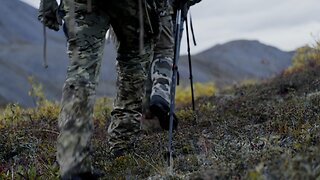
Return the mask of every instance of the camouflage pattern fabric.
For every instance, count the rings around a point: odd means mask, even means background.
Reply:
[[[135,135],[140,131],[140,122],[142,115],[141,113],[145,113],[148,109],[150,100],[153,95],[160,95],[169,105],[170,99],[170,88],[173,53],[173,46],[172,23],[171,19],[172,11],[167,1],[156,1],[160,12],[160,25],[161,23],[160,35],[156,41],[145,49],[147,53],[143,57],[139,57],[142,66],[144,64],[143,71],[141,67],[141,72],[134,71],[135,74],[131,74],[129,69],[121,70],[119,59],[118,60],[118,82],[118,93],[114,105],[114,109],[112,113],[112,121],[108,129],[109,137],[110,135],[109,142],[112,151],[116,151],[130,148],[133,144],[135,140]],[[136,64],[134,68],[140,67]],[[128,68],[128,64],[123,65]],[[128,79],[128,82],[123,80]],[[148,60],[146,61],[141,61],[142,60]]]
[[[63,88],[63,92],[61,104],[61,110],[59,120],[59,124],[60,134],[57,141],[57,159],[59,163],[61,176],[91,171],[90,142],[93,129],[92,115],[95,96],[95,88],[98,82],[98,77],[105,39],[105,35],[110,23],[106,15],[103,16],[98,12],[87,13],[86,5],[81,3],[75,3],[75,10],[77,14],[75,21],[76,27],[70,27],[72,20],[70,14],[70,1],[64,0],[62,6],[65,13],[64,20],[65,21],[64,28],[67,37],[68,45],[68,53],[70,60],[69,66],[67,72],[67,77]],[[75,35],[70,30],[75,30]]]
[[[60,166],[60,172],[61,176],[76,174],[91,171],[90,142],[93,130],[93,109],[95,98],[95,89],[98,83],[98,78],[104,46],[106,33],[110,25],[112,26],[119,42],[116,68],[118,73],[117,84],[117,93],[114,103],[114,108],[112,112],[112,121],[108,129],[109,137],[109,141],[112,149],[116,149],[127,148],[134,139],[140,128],[140,121],[143,110],[143,102],[147,104],[151,95],[159,95],[169,102],[169,96],[171,71],[173,52],[172,23],[168,7],[163,6],[160,16],[161,25],[160,38],[158,34],[154,34],[159,27],[155,26],[153,22],[151,27],[148,20],[149,16],[144,15],[144,49],[142,54],[139,48],[139,32],[140,28],[138,1],[118,0],[110,0],[106,2],[97,0],[92,0],[92,11],[88,13],[87,6],[87,0],[63,0],[60,14],[64,14],[64,29],[67,39],[68,53],[70,61],[68,67],[66,80],[63,89],[63,94],[61,102],[61,110],[59,118],[59,124],[60,134],[57,141],[57,159]],[[74,6],[75,19],[72,19],[71,10]],[[151,22],[155,20],[151,15]],[[168,5],[166,2],[161,5]],[[153,37],[158,37],[158,41]]]

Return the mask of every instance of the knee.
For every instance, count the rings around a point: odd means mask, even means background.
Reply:
[[[91,96],[95,95],[95,85],[88,80],[84,79],[68,78],[66,81],[63,88],[63,100],[82,99],[82,101],[86,101],[87,102],[90,97]]]

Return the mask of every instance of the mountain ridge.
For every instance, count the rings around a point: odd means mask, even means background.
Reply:
[[[291,60],[294,54],[294,51],[286,52],[272,46],[266,45],[256,40],[235,40],[222,44],[216,45],[209,49],[192,56],[193,62],[197,62],[197,66],[202,69],[208,69],[213,72],[208,76],[198,75],[194,76],[196,80],[205,82],[206,81],[214,81],[218,87],[233,84],[235,80],[237,82],[248,79],[261,79],[268,78],[280,72],[291,64]],[[187,65],[187,56],[182,56],[182,62]]]

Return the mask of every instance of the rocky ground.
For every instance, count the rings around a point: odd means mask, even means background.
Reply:
[[[142,133],[133,145],[133,150],[130,154],[113,159],[108,152],[106,129],[109,119],[110,109],[108,105],[100,105],[109,103],[100,102],[96,109],[95,126],[95,132],[93,140],[93,147],[94,167],[107,175],[101,179],[320,179],[320,67],[310,67],[288,75],[281,75],[265,82],[257,84],[231,88],[211,97],[204,97],[197,100],[196,113],[193,113],[188,105],[178,108],[177,113],[180,120],[179,130],[174,133],[174,159],[173,174],[169,177],[166,159],[166,148],[168,141],[168,132]],[[3,110],[0,122],[0,179],[58,179],[58,168],[55,158],[55,141],[58,134],[57,127],[57,116],[59,109],[57,105],[46,102],[41,106],[35,109],[22,109],[18,106],[12,104]]]

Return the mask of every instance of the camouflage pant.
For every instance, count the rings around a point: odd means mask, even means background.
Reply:
[[[71,8],[71,0],[64,0],[62,3],[62,10],[65,14],[63,18],[65,22],[64,29],[67,37],[68,47],[68,53],[70,61],[67,72],[67,77],[63,88],[63,92],[59,122],[60,133],[57,144],[57,159],[59,163],[61,175],[65,175],[91,171],[90,148],[90,141],[93,130],[93,124],[92,120],[95,97],[95,89],[98,83],[98,78],[104,46],[106,33],[111,24],[119,42],[118,50],[117,65],[118,78],[117,79],[117,93],[114,103],[114,109],[112,112],[112,121],[108,130],[110,137],[110,143],[113,148],[127,146],[129,142],[133,139],[140,128],[140,121],[143,109],[143,102],[148,103],[150,96],[159,95],[169,102],[169,97],[171,70],[173,54],[172,23],[170,13],[161,13],[160,37],[158,41],[154,41],[150,26],[147,22],[147,16],[144,14],[144,25],[145,33],[144,38],[143,55],[139,48],[140,41],[139,36],[140,26],[138,5],[137,1],[119,0],[110,0],[106,2],[95,0],[92,1],[92,11],[88,13],[87,6],[87,0],[75,0],[75,18],[73,19]]]

